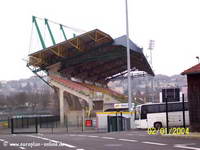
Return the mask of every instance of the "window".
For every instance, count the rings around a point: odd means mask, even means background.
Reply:
[[[143,105],[145,106],[141,106],[141,119],[147,119],[147,106],[149,105]]]
[[[159,110],[159,105],[155,104],[157,105],[146,105],[147,114],[148,113],[157,113],[161,110]]]
[[[172,105],[172,111],[182,111],[183,109],[182,103],[176,103]]]
[[[179,111],[183,111],[183,103],[181,102],[179,103],[170,103],[168,106],[168,111],[173,111],[171,112]],[[185,111],[189,110],[188,109],[188,103],[186,102],[184,103]]]
[[[178,103],[168,103],[168,110],[169,112],[182,111],[183,109],[183,104],[182,102]],[[165,112],[166,110],[166,105],[164,104],[160,104],[160,112]],[[183,103],[185,104],[184,107],[185,105],[185,111],[189,110],[188,109],[188,103],[187,102]]]
[[[166,112],[166,105],[164,104],[160,104],[159,107],[159,112]]]
[[[188,111],[188,102],[183,103],[186,105],[184,105],[185,107],[185,111]]]
[[[149,113],[153,113],[154,111],[154,106],[152,105],[148,105],[146,106],[147,108],[147,112]]]

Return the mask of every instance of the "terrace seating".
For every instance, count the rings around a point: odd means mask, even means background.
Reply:
[[[100,92],[110,96],[116,98],[116,99],[122,101],[120,100],[125,100],[128,98],[126,96],[122,94],[112,90],[108,88],[99,87],[94,85],[83,83],[81,83],[82,85],[88,88],[93,91],[98,92]]]
[[[90,95],[90,90],[86,87],[83,86],[77,82],[65,79],[61,77],[56,76],[52,76],[51,74],[50,78],[55,81],[62,85],[67,87],[77,92],[85,95],[88,96]]]
[[[69,80],[58,76],[52,75],[51,74],[50,78],[55,81],[75,91],[85,95],[87,96],[91,96],[89,95],[93,93],[91,92],[100,92],[104,94],[108,95],[116,99],[116,100],[123,101],[127,99],[128,98],[124,95],[112,90],[108,88],[105,88],[94,85],[83,83],[78,82]]]

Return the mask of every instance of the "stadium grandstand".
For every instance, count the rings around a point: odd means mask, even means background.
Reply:
[[[112,103],[127,102],[127,96],[108,88],[108,82],[113,79],[120,77],[127,74],[127,61],[126,40],[126,36],[122,36],[118,38],[114,39],[108,34],[98,29],[93,30],[67,39],[61,24],[60,26],[65,40],[56,44],[47,19],[44,20],[48,28],[49,34],[52,40],[53,46],[46,47],[36,20],[36,17],[33,17],[33,24],[35,24],[43,49],[28,55],[27,67],[47,84],[58,91],[60,102],[60,115],[61,123],[64,122],[64,116],[71,111],[70,108],[69,101],[73,101],[73,97],[76,97],[82,106],[79,108],[73,107],[78,111],[87,106],[90,111],[96,108],[102,112],[104,104],[108,103],[108,104]],[[142,48],[139,47],[130,40],[129,39],[130,47],[131,71],[142,71],[148,73],[146,74],[155,75],[154,74],[150,66],[143,53]],[[40,72],[46,73],[46,76],[41,76]],[[83,100],[86,103],[86,105],[82,104]],[[66,99],[65,93],[69,96]],[[95,106],[95,104],[100,106],[102,107]]]

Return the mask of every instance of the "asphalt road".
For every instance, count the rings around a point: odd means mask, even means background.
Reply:
[[[104,133],[98,133],[64,134],[26,134],[20,135],[22,134],[14,135],[0,135],[0,150],[188,150],[200,150],[200,139],[183,138],[173,137],[165,137],[158,135],[148,135],[146,131],[135,130],[137,131],[122,132]]]

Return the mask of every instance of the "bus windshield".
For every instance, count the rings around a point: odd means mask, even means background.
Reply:
[[[137,106],[135,110],[135,120],[139,120],[140,118],[141,110],[141,106]]]

